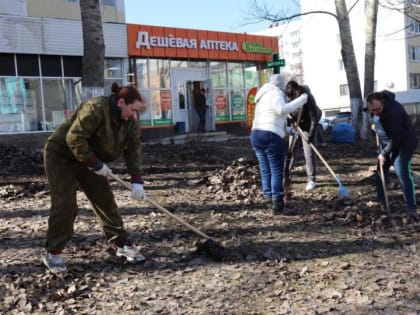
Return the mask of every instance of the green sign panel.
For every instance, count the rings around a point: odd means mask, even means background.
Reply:
[[[243,50],[248,53],[254,53],[271,54],[273,50],[272,49],[272,48],[263,47],[261,43],[245,42],[242,45]]]
[[[172,123],[172,119],[154,119],[153,122],[154,125],[171,125]]]
[[[267,62],[266,66],[267,68],[280,67],[285,66],[285,59],[278,59],[280,60],[275,60]]]

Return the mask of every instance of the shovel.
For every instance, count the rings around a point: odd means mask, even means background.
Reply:
[[[224,260],[227,256],[227,252],[226,248],[219,244],[209,236],[172,213],[168,210],[149,198],[144,200],[168,216],[175,220],[189,229],[201,237],[205,239],[205,243],[200,243],[198,246],[197,252],[206,254],[208,256],[218,261]],[[123,181],[120,177],[112,173],[108,173],[109,176],[131,191],[131,186],[127,182]]]
[[[384,172],[383,165],[382,163],[378,162],[379,164],[381,181],[383,190],[385,203],[385,207],[387,211],[388,216],[388,220],[392,219],[391,218],[390,208],[389,203],[389,198],[388,196],[386,184]],[[379,153],[380,151],[380,147],[381,147],[378,135],[376,135],[376,141],[378,149]]]
[[[306,136],[300,127],[295,123],[294,126],[298,131],[303,139],[310,144],[310,145],[313,150],[324,164],[334,178],[338,184],[339,186],[338,193],[339,197],[344,198],[348,198],[350,195],[348,188],[344,186],[340,180],[339,176],[335,174],[335,173],[331,168],[327,162],[313,144],[309,142]],[[289,117],[291,117],[290,114]]]

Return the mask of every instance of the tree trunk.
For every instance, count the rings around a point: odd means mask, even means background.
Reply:
[[[365,60],[364,83],[364,98],[365,100],[368,94],[374,91],[374,87],[375,59],[376,35],[377,16],[378,10],[378,0],[367,0],[366,7],[366,28],[365,51]],[[363,116],[360,135],[363,140],[367,139],[368,135],[369,127],[369,120],[368,113],[363,112]]]
[[[104,67],[105,47],[104,40],[100,7],[100,0],[80,0],[81,16],[83,35],[84,52],[82,62],[82,97],[85,99],[94,96],[104,95]]]
[[[345,0],[335,0],[337,19],[339,27],[341,44],[341,52],[346,73],[348,83],[352,116],[352,124],[356,132],[357,138],[360,138],[360,128],[362,121],[362,115],[361,115],[363,103],[359,76],[352,38],[348,13]]]

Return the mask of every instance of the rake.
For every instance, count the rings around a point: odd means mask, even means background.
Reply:
[[[147,202],[168,216],[175,220],[189,229],[201,237],[205,239],[205,242],[199,244],[198,247],[197,252],[206,254],[208,256],[218,261],[225,260],[229,255],[228,250],[217,242],[204,233],[198,229],[172,213],[168,210],[149,198],[145,200]],[[131,186],[116,175],[112,173],[108,173],[109,176],[115,180],[128,189],[131,190]]]
[[[324,158],[314,145],[311,143],[309,143],[308,139],[300,127],[295,123],[294,122],[294,127],[296,128],[303,139],[310,144],[311,147],[316,154],[324,164],[334,178],[338,184],[339,186],[338,190],[338,194],[340,198],[347,198],[350,196],[350,192],[348,188],[342,183],[339,177],[332,169]],[[290,114],[289,117],[291,118]]]

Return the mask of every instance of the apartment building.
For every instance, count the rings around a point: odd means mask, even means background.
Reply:
[[[341,54],[341,45],[338,24],[335,18],[329,14],[316,13],[301,16],[299,20],[279,25],[273,25],[257,34],[278,36],[280,54],[286,61],[286,66],[280,70],[290,77],[294,77],[305,84],[309,85],[316,98],[318,103],[327,116],[334,116],[338,111],[350,110],[348,85]],[[420,116],[420,23],[410,18],[402,12],[414,14],[415,9],[420,17],[419,1],[411,0],[405,2],[396,1],[387,1],[388,7],[379,5],[378,14],[376,45],[375,82],[375,90],[387,89],[396,93],[397,99],[405,105],[410,114]],[[348,1],[353,42],[357,61],[362,91],[364,79],[365,22],[365,1]],[[322,11],[336,13],[334,0],[300,0],[301,12]]]
[[[271,23],[267,29],[256,32],[256,34],[270,36],[278,36],[279,56],[281,59],[285,59],[285,66],[281,68],[281,72],[284,73],[287,78],[293,78],[303,84],[303,76],[304,76],[302,64],[302,55],[301,30],[301,20],[295,20],[287,23]]]

